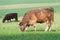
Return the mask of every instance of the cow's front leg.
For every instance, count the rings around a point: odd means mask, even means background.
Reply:
[[[50,31],[51,29],[48,25],[45,29],[45,31]]]
[[[26,26],[25,31],[27,31],[28,27],[27,28]]]
[[[51,28],[51,22],[49,21],[47,21],[47,22],[46,26],[47,24],[45,31],[50,31],[51,30],[50,26]]]

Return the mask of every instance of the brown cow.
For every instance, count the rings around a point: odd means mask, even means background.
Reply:
[[[11,22],[11,19],[15,19],[15,21],[18,21],[18,14],[16,13],[9,13],[8,15],[7,13],[3,19],[3,24],[6,20],[9,21],[10,20]]]
[[[35,32],[36,30],[36,23],[42,23],[46,22],[46,27],[45,31],[49,31],[52,23],[53,23],[54,19],[54,9],[52,8],[41,8],[37,9],[26,12],[22,20],[19,24],[21,31],[23,31],[27,30],[27,27],[32,26],[34,26]]]

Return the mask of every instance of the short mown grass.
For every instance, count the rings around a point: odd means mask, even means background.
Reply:
[[[60,11],[58,10],[60,10],[60,6],[52,6],[54,9],[54,13],[55,11],[54,16],[54,27],[51,28],[53,29],[49,32],[45,32],[44,30],[46,26],[46,24],[45,23],[41,24],[37,23],[36,25],[37,31],[35,33],[34,30],[33,26],[30,26],[26,32],[21,32],[19,28],[19,24],[21,21],[24,14],[28,11],[32,9],[36,9],[34,8],[24,8],[16,9],[12,9],[0,10],[0,40],[60,40],[60,17],[59,19],[60,15]],[[12,22],[8,22],[2,23],[3,18],[7,13],[11,13],[12,12],[17,12],[19,16],[18,15],[19,22],[15,22],[13,19]],[[41,7],[35,7],[38,8],[43,8]],[[46,6],[45,5],[45,7],[46,7]]]
[[[54,12],[57,13],[59,13],[60,11],[60,5],[56,5],[58,6],[45,6],[35,7],[25,8],[21,8],[17,9],[19,8],[15,9],[4,9],[0,10],[0,18],[5,16],[6,14],[11,13],[16,13],[14,12],[18,13],[19,16],[23,16],[26,12],[37,8],[47,8],[51,7],[54,8]]]
[[[4,5],[15,4],[24,4],[35,3],[53,3],[60,2],[60,0],[51,0],[53,1],[49,0],[0,0],[0,5]]]
[[[60,40],[60,33],[56,32],[25,32],[21,33],[16,33],[6,34],[0,35],[0,40]]]
[[[54,27],[52,27],[52,30],[50,32],[46,32],[44,31],[46,24],[45,23],[43,24],[37,24],[36,29],[37,27],[37,31],[35,33],[34,30],[33,26],[30,26],[26,32],[21,32],[19,28],[19,25],[18,25],[20,22],[22,18],[23,17],[19,17],[19,22],[14,22],[14,20],[11,21],[13,22],[8,22],[2,23],[2,18],[0,18],[0,40],[60,40],[60,24],[59,26],[60,22],[59,19],[60,21],[59,16],[60,14],[58,13],[53,14],[55,15],[55,18]],[[55,29],[53,29],[53,28],[54,28]]]

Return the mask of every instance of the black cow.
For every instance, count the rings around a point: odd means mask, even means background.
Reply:
[[[7,19],[7,21],[11,21],[11,19],[15,19],[15,21],[18,21],[18,14],[16,13],[9,13],[8,15],[7,13],[3,19],[3,24]]]

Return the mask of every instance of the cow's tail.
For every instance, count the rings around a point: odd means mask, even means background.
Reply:
[[[54,9],[52,7],[53,12],[52,10],[53,14],[52,21],[52,28],[54,31],[54,24],[55,26],[54,19]]]
[[[53,21],[51,26],[54,31],[54,29],[55,23],[53,22],[55,21]]]

